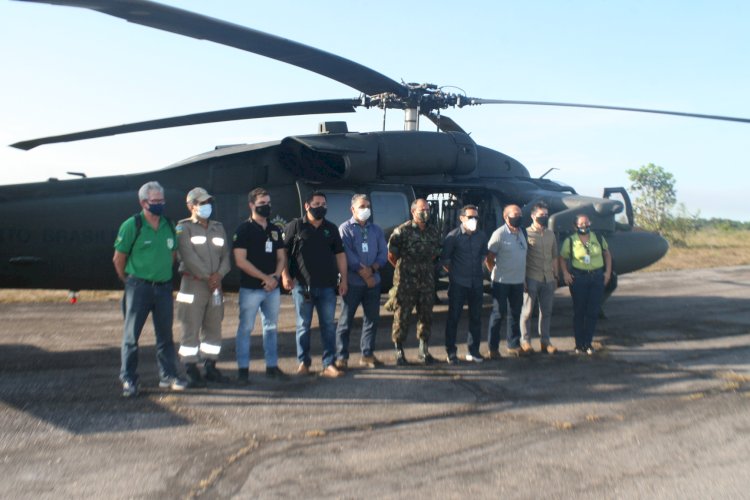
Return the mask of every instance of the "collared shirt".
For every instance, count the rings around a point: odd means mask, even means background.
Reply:
[[[171,224],[164,216],[160,217],[158,228],[154,230],[141,211],[137,216],[141,218],[141,230],[136,239],[136,228],[135,217],[130,217],[120,226],[114,246],[115,250],[128,255],[125,271],[127,275],[133,276],[144,280],[158,282],[164,282],[172,280],[173,252],[177,250],[178,246]]]
[[[507,225],[503,225],[492,233],[488,245],[488,251],[495,255],[495,266],[492,271],[492,281],[507,284],[522,284],[525,280],[526,258],[528,245],[523,233],[520,229],[514,233],[509,229]]]
[[[284,244],[288,251],[294,268],[290,269],[293,278],[299,279],[301,286],[324,287],[336,287],[338,283],[338,271],[336,255],[344,251],[338,228],[325,218],[317,229],[305,218],[292,220],[284,229]]]
[[[441,264],[449,268],[449,278],[451,282],[464,287],[472,287],[481,286],[483,282],[483,260],[487,253],[488,238],[482,230],[477,230],[471,234],[467,233],[462,223],[461,225],[448,233],[444,241],[441,259]]]
[[[570,236],[563,243],[560,254],[563,258],[571,260],[572,266],[575,269],[590,271],[604,268],[604,264],[603,251],[608,251],[608,245],[606,239],[602,236],[594,234],[592,230],[589,236],[589,241],[584,244],[577,233]]]
[[[277,264],[277,251],[284,248],[281,229],[269,221],[264,228],[252,218],[239,225],[233,237],[233,248],[241,248],[246,250],[246,259],[259,270],[266,274],[274,274]],[[240,278],[240,287],[252,289],[263,289],[262,281],[241,271]]]
[[[180,259],[179,273],[188,273],[198,279],[206,280],[212,273],[218,273],[223,277],[230,271],[229,245],[223,225],[217,221],[209,220],[206,228],[195,219],[189,218],[180,221],[176,227],[176,232],[179,245],[178,255]]]
[[[375,224],[368,221],[363,226],[353,217],[339,226],[339,230],[347,260],[348,273],[348,286],[368,286],[358,273],[362,266],[369,267],[376,263],[379,269],[387,263],[387,248],[384,234],[381,228]],[[373,276],[379,285],[381,278],[379,272],[375,272]]]
[[[435,259],[439,257],[441,252],[441,243],[440,232],[435,224],[427,223],[424,229],[420,229],[418,224],[410,220],[396,227],[390,237],[388,244],[388,251],[395,255],[397,259],[393,281],[397,288],[403,290],[418,290],[431,291],[435,288],[434,269]]]
[[[545,228],[538,230],[532,224],[527,230],[528,246],[526,261],[526,278],[541,282],[551,282],[556,280],[553,270],[553,263],[558,255],[558,250],[557,241],[554,232]]]

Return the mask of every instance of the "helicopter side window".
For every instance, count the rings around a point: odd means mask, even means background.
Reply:
[[[351,198],[355,193],[352,191],[330,191],[324,190],[327,202],[327,213],[326,218],[338,226],[347,220],[352,216],[350,208],[351,206]]]
[[[409,208],[410,204],[405,194],[400,192],[372,191],[370,196],[373,214],[373,219],[384,231],[388,232],[398,225],[411,218]]]

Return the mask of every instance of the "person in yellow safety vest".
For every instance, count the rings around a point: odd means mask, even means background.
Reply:
[[[187,207],[192,217],[180,221],[176,228],[178,242],[179,272],[181,276],[180,290],[176,297],[178,318],[182,327],[182,340],[178,353],[185,366],[189,387],[205,386],[205,381],[217,382],[227,381],[216,367],[221,348],[221,324],[224,314],[221,280],[230,270],[230,247],[223,224],[209,219],[213,211],[213,198],[204,188],[196,187],[187,194]],[[202,359],[205,367],[205,380],[201,377],[201,373],[197,365]]]

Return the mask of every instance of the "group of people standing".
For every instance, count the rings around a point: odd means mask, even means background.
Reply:
[[[539,307],[539,326],[542,352],[556,353],[549,335],[549,321],[559,268],[574,298],[576,351],[592,353],[591,342],[604,286],[611,276],[611,261],[604,238],[588,232],[590,224],[585,214],[577,218],[577,233],[564,242],[559,255],[554,232],[547,230],[548,208],[541,202],[532,208],[532,226],[522,229],[520,207],[508,204],[503,213],[505,224],[488,236],[478,227],[479,209],[473,205],[462,206],[459,225],[442,242],[436,225],[431,221],[428,201],[419,198],[411,204],[411,219],[395,228],[387,243],[383,230],[371,220],[372,208],[366,194],[355,194],[351,201],[351,218],[338,227],[326,219],[327,199],[323,192],[312,192],[304,202],[304,215],[288,223],[283,231],[270,221],[272,209],[270,192],[258,187],[248,194],[250,217],[237,228],[230,243],[221,222],[211,220],[213,197],[200,186],[187,193],[186,204],[191,216],[174,225],[164,215],[164,189],[156,182],[145,183],[139,190],[141,211],[122,223],[115,242],[114,267],[125,288],[123,311],[125,318],[120,376],[124,397],[138,395],[138,339],[149,313],[153,316],[160,387],[178,391],[228,379],[215,367],[221,351],[221,324],[224,314],[222,279],[231,270],[230,251],[240,272],[239,323],[236,335],[237,381],[249,381],[251,334],[260,309],[266,376],[279,379],[288,377],[278,366],[277,337],[281,287],[291,291],[296,315],[297,375],[311,374],[310,336],[313,311],[317,311],[322,347],[322,377],[340,378],[349,367],[349,342],[354,315],[361,304],[364,313],[358,365],[373,369],[384,363],[375,356],[375,339],[380,314],[381,270],[389,263],[396,269],[386,308],[394,313],[392,331],[396,365],[407,365],[404,346],[412,314],[416,310],[419,361],[428,365],[435,361],[429,351],[436,273],[442,268],[449,274],[449,313],[444,337],[448,364],[459,364],[456,345],[457,329],[463,307],[468,301],[469,321],[466,362],[482,362],[485,358],[480,352],[484,265],[491,271],[493,306],[488,335],[488,359],[499,359],[500,328],[510,311],[511,326],[507,335],[507,351],[520,356],[532,353],[530,322],[536,303]],[[172,337],[172,270],[175,259],[179,260],[180,289],[176,297],[177,315],[182,327],[182,340],[176,353]],[[185,366],[185,379],[178,374],[177,354]],[[337,294],[342,297],[339,319],[335,321]]]

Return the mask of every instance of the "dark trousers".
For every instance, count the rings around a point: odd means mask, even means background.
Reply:
[[[592,342],[599,314],[604,291],[603,271],[601,269],[590,272],[580,271],[573,269],[573,275],[574,279],[570,289],[574,307],[574,330],[576,347],[583,348],[590,346]]]
[[[342,297],[342,304],[336,334],[336,359],[349,359],[349,344],[351,329],[357,308],[361,303],[363,310],[363,326],[360,341],[360,349],[362,356],[372,356],[375,345],[375,337],[379,320],[380,300],[380,285],[370,288],[363,286],[354,286],[350,285],[346,295]]]
[[[497,351],[499,348],[501,325],[506,321],[507,317],[508,305],[510,306],[511,326],[507,331],[507,348],[516,348],[520,347],[520,316],[523,303],[523,298],[524,284],[508,284],[492,282],[493,307],[489,322],[488,346],[490,351]]]
[[[448,355],[455,354],[457,350],[456,346],[457,328],[464,305],[468,300],[469,318],[469,330],[467,340],[467,344],[468,352],[478,357],[481,339],[481,314],[483,291],[483,287],[481,283],[475,286],[467,287],[456,284],[451,281],[448,292],[449,304],[448,319],[446,324],[445,337],[445,344]]]

